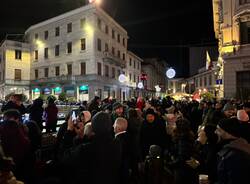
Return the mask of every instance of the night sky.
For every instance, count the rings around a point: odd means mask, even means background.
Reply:
[[[212,0],[161,0],[157,1],[143,0],[102,0],[102,8],[127,30],[129,35],[129,49],[134,52],[139,56],[143,58],[148,57],[157,57],[165,59],[169,65],[176,69],[179,76],[186,75],[188,72],[184,66],[188,66],[188,48],[192,46],[201,46],[216,45],[216,41],[214,37],[213,25]],[[6,33],[23,33],[31,25],[79,7],[83,5],[84,0],[5,0],[1,2],[0,21],[0,39],[2,40]]]

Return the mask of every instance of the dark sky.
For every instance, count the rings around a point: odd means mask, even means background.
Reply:
[[[120,24],[128,31],[129,37],[129,49],[133,51],[141,57],[157,57],[164,58],[169,64],[177,70],[180,75],[185,75],[187,72],[186,68],[188,61],[188,46],[199,46],[216,45],[216,41],[214,37],[213,27],[212,0],[160,0],[156,1],[144,0],[102,0],[103,2],[101,6]],[[3,39],[6,33],[22,33],[31,25],[55,16],[75,8],[82,6],[85,0],[4,0],[1,2],[0,21],[0,39]]]

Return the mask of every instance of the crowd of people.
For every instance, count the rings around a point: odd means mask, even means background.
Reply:
[[[203,100],[199,102],[195,101],[175,101],[169,97],[150,99],[139,97],[122,103],[110,98],[102,100],[97,96],[87,104],[83,104],[77,109],[72,109],[65,118],[65,123],[61,125],[57,133],[56,126],[58,110],[54,102],[55,98],[48,98],[46,108],[43,107],[43,101],[38,97],[27,110],[22,104],[18,95],[13,95],[8,103],[3,106],[4,121],[0,125],[0,183],[6,184],[13,183],[42,184],[48,183],[59,184],[78,184],[82,183],[97,184],[101,183],[118,184],[225,184],[249,184],[250,164],[250,102],[242,102],[234,100],[209,101]],[[46,128],[47,135],[51,132],[56,132],[56,141],[53,145],[52,160],[46,160],[45,165],[37,164],[36,152],[42,147],[42,128]],[[30,112],[30,120],[23,123],[20,116],[25,112]],[[42,126],[43,117],[46,122],[46,127]]]

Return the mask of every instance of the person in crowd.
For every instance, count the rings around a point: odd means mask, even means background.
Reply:
[[[230,118],[236,115],[236,109],[232,103],[230,102],[229,102],[225,104],[222,110],[223,114],[224,114],[224,118]]]
[[[56,132],[57,120],[58,109],[55,103],[55,99],[54,98],[49,96],[47,100],[48,102],[48,106],[46,107],[44,112],[45,112],[46,129],[47,134],[48,133],[52,131],[52,132]]]
[[[199,162],[189,162],[191,166],[195,168],[198,167],[199,173],[208,175],[208,180],[210,184],[214,184],[217,180],[217,153],[219,150],[219,145],[217,144],[218,138],[219,137],[215,134],[216,126],[217,125],[209,124],[207,125],[202,127],[198,133],[197,143],[197,147],[199,154]]]
[[[159,121],[157,116],[153,109],[149,108],[146,112],[146,118],[143,122],[140,133],[141,148],[142,158],[144,160],[148,152],[150,145],[157,145],[161,147],[164,152],[165,147],[169,144],[167,140],[166,129],[166,125],[160,121]]]
[[[218,153],[218,163],[217,167],[218,179],[217,184],[224,184],[228,183],[233,184],[248,184],[249,182],[250,159],[250,145],[245,139],[241,138],[241,130],[240,125],[237,118],[232,118],[226,119],[220,121],[215,132],[218,135],[219,141],[223,146],[221,150]]]
[[[91,115],[93,110],[94,110],[98,112],[101,110],[100,107],[101,101],[100,97],[96,96],[90,101],[90,102],[87,106],[89,107],[87,108],[90,113],[91,111]]]
[[[162,158],[162,151],[160,146],[156,145],[151,145],[149,149],[149,152],[145,159],[144,178],[144,184],[163,184],[164,180],[164,162]]]
[[[124,117],[124,109],[123,105],[119,102],[115,102],[112,106],[113,107],[113,111],[111,115],[111,118],[114,125],[115,120],[119,117]]]
[[[22,103],[22,95],[20,94],[13,94],[12,96],[11,94],[9,101],[8,100],[7,104],[3,105],[1,111],[4,112],[7,110],[11,109],[15,109],[19,111],[21,115],[25,114],[26,110],[24,105]]]
[[[178,118],[176,122],[176,128],[174,131],[172,139],[173,143],[173,146],[170,152],[171,152],[172,161],[168,163],[169,167],[173,169],[174,175],[174,183],[177,184],[198,184],[198,171],[191,166],[190,167],[189,161],[192,160],[197,160],[197,153],[194,145],[195,141],[194,133],[192,131],[190,127],[190,122],[187,120],[182,118]]]
[[[128,123],[126,119],[120,117],[116,119],[114,124],[113,127],[114,127],[115,139],[121,146],[122,161],[121,172],[120,183],[123,184],[128,184],[129,180],[129,174],[131,155],[131,149],[130,151],[131,145],[129,135],[127,131]]]
[[[137,179],[138,181],[138,164],[140,160],[140,132],[143,119],[139,117],[137,112],[135,109],[131,108],[128,111],[128,127],[127,131],[129,134],[131,146],[131,164],[130,162],[132,172],[131,175],[131,179],[136,181]]]
[[[205,102],[205,110],[203,116],[203,120],[202,125],[212,124],[210,123],[212,123],[214,110],[212,102],[208,101],[210,102]]]
[[[217,102],[215,105],[215,109],[212,114],[211,119],[209,119],[208,124],[211,124],[216,126],[220,120],[221,120],[225,117],[224,116],[222,112],[222,107],[223,107],[221,102]]]
[[[40,98],[36,98],[38,99],[35,99],[33,103],[29,109],[28,108],[28,112],[31,114],[29,116],[30,120],[35,121],[39,127],[42,132],[43,128],[43,111],[44,113],[43,104],[43,100]]]
[[[242,110],[238,110],[237,113],[237,118],[240,123],[242,135],[242,137],[248,141],[250,144],[250,122],[249,117],[245,110],[241,109]]]
[[[17,180],[12,171],[14,166],[14,162],[12,158],[10,157],[6,157],[2,148],[1,143],[0,144],[0,183],[3,184],[25,184],[22,182]]]
[[[6,156],[11,157],[13,158],[15,165],[15,167],[13,171],[15,176],[22,181],[29,183],[35,182],[34,181],[34,175],[33,170],[34,162],[31,150],[31,146],[30,141],[28,137],[28,131],[27,127],[23,125],[20,121],[21,117],[21,115],[18,110],[14,109],[10,109],[4,112],[4,121],[0,126],[0,136],[3,149],[6,155]]]
[[[247,102],[243,104],[243,109],[245,110],[249,117],[250,117],[250,102]]]
[[[109,114],[102,112],[98,112],[92,119],[92,128],[95,135],[92,140],[90,144],[81,144],[65,151],[63,156],[62,162],[67,170],[67,175],[70,177],[67,183],[72,184],[76,184],[81,183],[84,179],[84,183],[93,184],[107,183],[112,184],[119,184],[120,179],[119,178],[120,174],[121,162],[121,154],[120,145],[113,139],[112,134],[113,129],[112,126],[112,122]],[[72,127],[70,124],[68,127],[68,131],[72,131]]]
[[[145,103],[142,97],[138,97],[137,100],[136,104],[136,108],[138,108],[142,111],[145,105]]]

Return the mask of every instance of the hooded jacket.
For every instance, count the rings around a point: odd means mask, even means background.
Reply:
[[[239,138],[229,142],[229,144],[226,144],[218,153],[218,163],[217,167],[218,173],[218,184],[249,184],[250,166],[250,145],[245,139]]]

